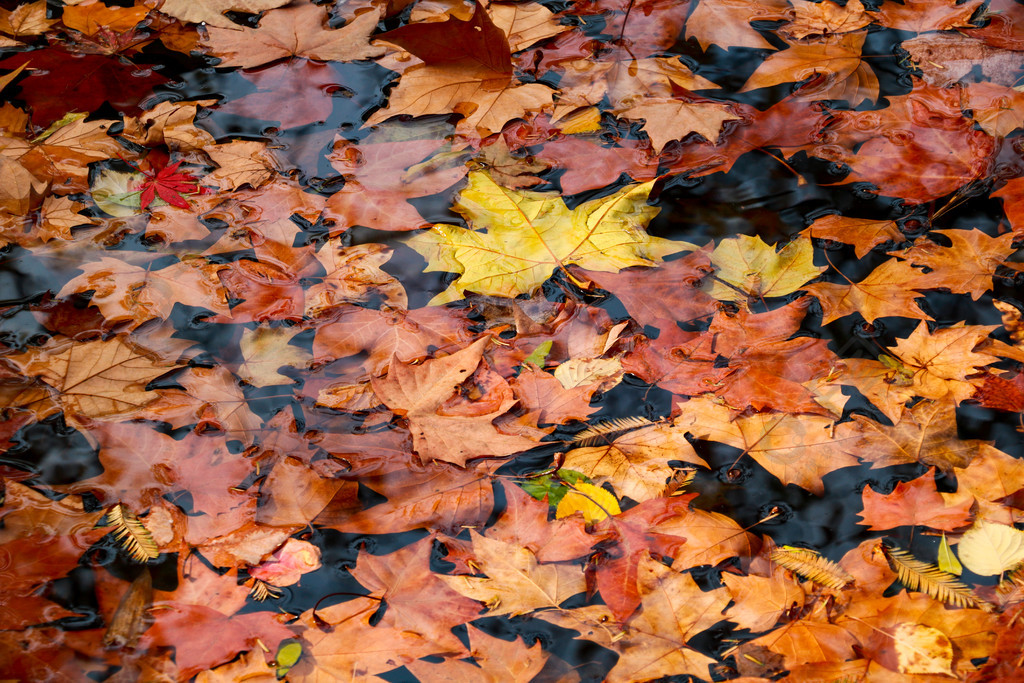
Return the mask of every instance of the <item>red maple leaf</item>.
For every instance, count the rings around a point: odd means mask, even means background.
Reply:
[[[169,204],[179,208],[188,209],[189,205],[182,195],[187,194],[194,194],[202,191],[198,184],[198,179],[189,173],[178,171],[181,161],[168,165],[169,158],[164,153],[155,151],[150,153],[146,159],[148,167],[136,167],[138,171],[145,176],[145,180],[141,181],[140,208],[145,209],[158,197]]]

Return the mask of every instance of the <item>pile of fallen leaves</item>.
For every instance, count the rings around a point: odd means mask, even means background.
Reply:
[[[966,409],[1015,425],[1024,406],[1024,345],[1017,246],[1024,237],[1024,7],[1012,0],[813,3],[806,0],[579,0],[563,2],[223,0],[33,1],[1,9],[0,222],[5,287],[0,352],[3,505],[0,509],[0,678],[26,681],[649,680],[672,675],[721,680],[1012,680],[1019,664],[1024,573],[1024,464],[1010,446],[962,436]],[[675,196],[764,162],[842,204],[786,217],[789,235],[718,233],[690,242],[647,232]],[[776,543],[786,504],[741,511],[701,491],[742,486],[751,471],[779,489],[860,502],[833,523],[860,526],[864,540],[843,552],[826,542]],[[160,66],[178,59],[196,79],[231,73],[248,84],[245,94],[192,98]],[[339,106],[367,97],[362,126],[325,126]],[[392,75],[375,97],[345,83],[357,72]],[[231,135],[230,121],[253,121],[263,135]],[[863,345],[837,344],[834,330],[855,330]],[[747,73],[716,67],[728,53]]]

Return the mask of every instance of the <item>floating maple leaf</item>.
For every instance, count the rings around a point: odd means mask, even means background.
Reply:
[[[182,195],[198,192],[198,180],[188,172],[182,172],[178,170],[182,162],[178,161],[168,165],[166,155],[152,151],[146,160],[148,164],[138,168],[145,178],[139,185],[141,209],[147,209],[157,197],[171,205],[179,208],[188,209],[189,205]]]
[[[486,227],[489,232],[484,233],[450,225],[439,225],[410,239],[409,245],[428,256],[428,269],[461,273],[460,277],[443,293],[430,302],[438,304],[463,298],[465,290],[501,296],[512,296],[533,291],[551,275],[552,270],[576,263],[592,270],[614,272],[633,265],[651,265],[667,254],[694,247],[690,244],[649,236],[641,229],[658,211],[645,203],[654,183],[626,187],[612,195],[587,202],[570,211],[560,196],[548,193],[509,190],[498,185],[484,172],[471,172],[469,186],[461,193],[457,208],[478,227]]]

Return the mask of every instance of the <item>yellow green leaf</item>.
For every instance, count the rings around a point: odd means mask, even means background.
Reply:
[[[556,519],[562,519],[578,512],[582,513],[587,523],[593,523],[617,514],[621,511],[617,500],[613,494],[595,485],[583,482],[578,482],[564,496],[556,509]]]
[[[1024,533],[1010,526],[979,520],[962,537],[958,545],[960,558],[963,564],[974,573],[985,576],[996,575],[1014,567],[1024,560]]]
[[[543,367],[545,360],[551,349],[553,344],[552,340],[547,340],[536,347],[524,361],[523,364],[526,365],[532,364],[538,367]]]
[[[941,542],[938,553],[937,565],[940,570],[958,576],[962,574],[963,568],[949,544],[944,533],[943,533]]]
[[[277,666],[276,674],[278,679],[282,679],[288,672],[299,660],[302,654],[302,644],[294,640],[288,640],[283,642],[279,648],[275,657],[275,661]]]
[[[513,190],[500,186],[484,172],[477,171],[469,173],[469,184],[461,193],[455,208],[474,226],[472,230],[442,223],[411,238],[407,244],[428,258],[427,270],[457,273],[459,277],[430,303],[435,305],[461,299],[466,291],[498,296],[512,297],[535,290],[557,269],[576,264],[593,271],[616,272],[629,266],[652,266],[660,262],[663,256],[696,247],[690,244],[649,236],[643,228],[659,211],[646,203],[654,181],[639,185],[630,185],[611,195],[586,202],[571,211],[558,194]]]
[[[782,296],[792,293],[824,271],[826,267],[814,267],[813,262],[813,248],[810,239],[802,236],[777,251],[775,247],[767,244],[757,236],[742,235],[724,240],[712,251],[711,260],[717,271],[711,280],[710,295],[721,301],[740,301],[750,297],[767,297]]]
[[[105,167],[97,174],[92,183],[90,188],[93,201],[99,209],[114,217],[127,217],[135,215],[141,212],[140,190],[136,189],[144,177],[141,173],[116,171]],[[152,204],[157,206],[165,204],[161,199],[157,198]]]

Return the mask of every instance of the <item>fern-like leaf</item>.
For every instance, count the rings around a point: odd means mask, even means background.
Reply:
[[[1024,562],[1005,574],[1003,578],[996,588],[996,592],[1000,600],[1000,604],[1005,605],[1020,602],[1024,599]]]
[[[770,557],[772,561],[806,579],[826,587],[838,590],[853,582],[854,578],[836,563],[821,556],[815,551],[808,549],[789,546],[784,546],[773,550]]]
[[[933,565],[919,560],[908,552],[896,547],[887,547],[883,545],[881,550],[892,570],[897,573],[897,578],[907,589],[924,593],[944,603],[959,607],[977,607],[987,611],[991,609],[990,605],[979,598],[954,575],[942,571]]]
[[[654,424],[651,420],[640,416],[633,416],[600,422],[579,433],[572,439],[572,443],[577,446],[591,446],[599,443],[599,438],[609,434],[630,431]]]
[[[107,525],[114,527],[113,534],[132,559],[138,562],[145,562],[158,557],[160,553],[157,545],[150,532],[133,512],[119,503],[108,509],[106,516]]]
[[[281,597],[283,591],[279,588],[253,577],[253,584],[250,593],[254,599],[261,602],[271,598],[274,599]]]

